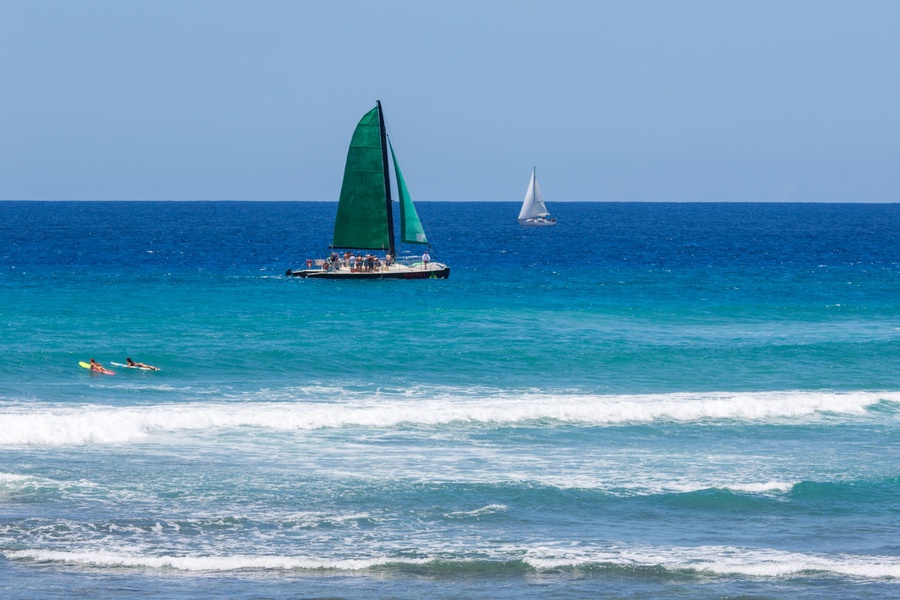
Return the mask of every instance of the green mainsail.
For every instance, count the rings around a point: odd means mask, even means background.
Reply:
[[[420,244],[429,244],[412,201],[398,163],[391,143],[389,142],[390,150],[395,172],[400,203],[401,242],[405,243]]]
[[[361,118],[353,134],[347,158],[333,235],[333,247],[378,250],[392,248],[392,235],[386,198],[389,192],[385,175],[385,162],[379,105]]]

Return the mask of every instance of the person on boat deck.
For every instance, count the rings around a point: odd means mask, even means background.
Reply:
[[[351,253],[350,254],[348,258],[349,268],[350,266],[351,271],[355,271],[356,267],[356,256]]]
[[[90,367],[91,371],[104,372],[109,372],[109,370],[104,367],[94,359],[90,357]]]
[[[392,263],[392,255],[389,253],[388,252],[385,256],[385,266],[390,266]]]
[[[427,271],[429,261],[431,260],[430,256],[427,250],[426,249],[422,256],[422,258],[424,265],[424,269],[426,269]]]
[[[130,358],[126,358],[127,365],[130,367],[137,367],[150,370],[161,370],[157,367],[153,366],[140,362],[135,362]]]

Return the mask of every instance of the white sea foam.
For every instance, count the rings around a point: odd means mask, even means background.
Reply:
[[[480,397],[442,393],[427,397],[410,397],[404,394],[353,396],[339,401],[249,402],[199,402],[126,407],[93,406],[37,408],[31,405],[0,406],[0,445],[58,445],[132,442],[159,432],[222,429],[249,427],[276,430],[306,430],[349,427],[380,429],[407,425],[430,427],[453,425],[512,426],[555,423],[598,426],[660,422],[791,422],[828,417],[858,417],[866,414],[868,408],[880,402],[900,403],[900,392],[836,392],[783,391],[746,393],[688,393],[637,395],[607,395],[516,393],[506,392]]]
[[[770,481],[762,483],[732,484],[721,486],[721,488],[737,492],[755,493],[759,494],[774,493],[784,493],[792,491],[799,482]]]
[[[137,495],[133,491],[109,488],[84,479],[72,480],[60,480],[39,476],[0,472],[0,500],[13,499],[23,500],[56,496],[78,497],[99,502],[118,500],[133,500]]]
[[[695,479],[662,468],[643,475],[632,470],[626,465],[623,470],[619,469],[608,472],[605,477],[583,472],[555,474],[544,472],[534,472],[529,480],[540,485],[566,490],[571,489],[594,490],[613,496],[627,497],[636,496],[649,496],[675,494],[688,494],[710,490],[724,490],[743,495],[775,496],[791,492],[801,482],[766,481],[768,482],[723,483],[714,479],[709,475],[697,475]],[[739,466],[733,469],[740,470]]]
[[[457,511],[446,515],[453,518],[470,517],[476,517],[484,515],[504,512],[509,508],[505,505],[499,504],[493,504],[469,511]]]
[[[351,525],[358,521],[377,520],[371,514],[367,513],[336,514],[313,511],[305,511],[291,514],[279,519],[279,520],[288,524],[293,528],[298,529],[316,528],[325,525],[335,526]]]
[[[7,485],[20,483],[32,479],[31,477],[23,475],[8,473],[0,473],[0,485]]]
[[[607,564],[630,567],[660,567],[670,570],[687,570],[724,575],[737,575],[774,578],[799,575],[806,573],[822,573],[868,579],[900,579],[900,557],[844,554],[826,555],[787,552],[773,549],[752,549],[735,547],[707,546],[691,548],[670,548],[632,547],[605,549],[550,547],[529,549],[524,561],[537,569],[545,569]]]
[[[16,493],[32,482],[32,478],[27,476],[0,472],[0,500],[5,499]]]
[[[87,487],[91,484],[83,482],[76,483],[66,482],[61,482],[46,478],[28,475],[0,472],[0,498],[25,491],[42,491],[59,490],[76,485]]]
[[[370,568],[390,562],[387,558],[332,559],[297,556],[264,555],[260,556],[246,555],[214,556],[155,556],[134,552],[123,552],[99,550],[91,551],[17,550],[3,552],[7,559],[13,560],[18,559],[99,567],[121,567],[163,569],[172,569],[182,571],[206,572],[249,570],[323,570],[356,571]],[[421,563],[427,561],[403,559],[405,563]]]
[[[900,580],[900,557],[850,554],[825,555],[766,549],[714,546],[662,548],[632,546],[582,547],[568,543],[529,547],[503,546],[470,550],[454,559],[444,551],[420,549],[421,556],[417,558],[387,556],[327,557],[280,555],[166,555],[150,554],[137,550],[52,550],[40,549],[6,550],[1,552],[8,560],[25,560],[95,567],[166,569],[190,572],[219,572],[249,570],[309,570],[358,571],[390,564],[423,565],[434,561],[466,563],[475,559],[493,562],[522,561],[537,570],[611,566],[637,568],[659,568],[671,571],[688,571],[718,575],[772,578],[793,577],[816,573],[870,580]]]

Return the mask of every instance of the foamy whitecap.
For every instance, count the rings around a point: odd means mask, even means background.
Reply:
[[[32,479],[29,476],[9,473],[4,473],[0,472],[0,485],[7,485],[13,483],[18,483]]]
[[[739,575],[761,577],[786,577],[808,572],[816,572],[870,579],[900,579],[900,557],[843,554],[835,556],[824,556],[812,554],[787,552],[771,549],[753,549],[733,547],[705,546],[690,548],[670,548],[630,547],[602,549],[549,546],[530,549],[524,558],[525,562],[538,569],[552,569],[607,564],[636,567],[659,567],[674,571],[686,570],[724,575]]]
[[[488,514],[492,514],[501,512],[505,512],[508,508],[506,505],[498,504],[492,504],[480,508],[468,511],[456,511],[448,514],[447,516],[452,518],[471,517],[476,517]]]
[[[335,559],[295,556],[266,555],[261,556],[245,555],[217,556],[160,556],[146,555],[135,552],[120,552],[100,550],[90,551],[18,550],[2,552],[9,560],[30,560],[38,562],[50,562],[99,567],[117,567],[167,569],[183,571],[204,572],[251,570],[322,570],[355,571],[367,569],[395,561],[384,557],[349,559]],[[401,562],[412,564],[422,564],[426,559],[405,559]]]
[[[52,479],[30,475],[25,475],[10,473],[0,473],[0,498],[25,493],[41,493],[58,491],[73,488],[90,488],[93,484],[84,481],[74,482],[57,481]]]
[[[549,544],[529,547],[503,546],[470,550],[467,554],[452,558],[445,550],[432,554],[426,549],[421,549],[419,558],[380,556],[350,558],[278,555],[153,555],[134,550],[76,550],[70,551],[35,549],[1,551],[7,559],[69,564],[90,567],[168,569],[191,572],[219,572],[249,570],[313,570],[360,571],[390,564],[421,565],[436,561],[465,563],[477,558],[493,562],[521,561],[539,571],[566,568],[595,567],[606,565],[625,567],[641,567],[714,574],[774,578],[792,577],[806,573],[818,573],[872,580],[900,579],[900,557],[844,554],[828,556],[775,550],[717,546],[663,548],[622,546],[598,547],[574,547],[570,544]]]
[[[32,481],[31,477],[9,473],[4,473],[0,472],[0,499],[4,499],[9,497],[17,492]]]
[[[439,398],[412,398],[399,394],[378,397],[364,396],[336,402],[309,401],[164,404],[123,408],[93,405],[38,409],[13,406],[0,411],[0,445],[57,445],[132,442],[159,432],[226,429],[249,427],[276,430],[309,430],[327,428],[356,427],[379,429],[408,425],[434,427],[458,424],[490,426],[517,426],[556,423],[595,426],[659,422],[706,422],[713,421],[778,422],[820,418],[824,415],[855,418],[867,414],[868,408],[881,402],[900,403],[900,392],[859,392],[853,393],[789,391],[746,393],[691,393],[636,395],[543,394],[505,392],[486,397],[444,395]]]
[[[737,492],[754,493],[762,494],[771,493],[784,493],[792,491],[799,482],[770,481],[763,483],[729,484],[721,487],[725,489]]]
[[[279,517],[279,520],[294,529],[299,529],[316,528],[324,525],[335,526],[355,526],[357,522],[373,520],[375,517],[368,513],[352,513],[343,515],[339,514],[311,511],[295,513],[283,517]]]

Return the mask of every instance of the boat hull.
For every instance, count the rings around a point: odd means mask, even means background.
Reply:
[[[557,224],[555,219],[550,220],[540,219],[519,219],[518,221],[521,225],[526,226],[553,226]]]
[[[428,269],[418,268],[391,268],[373,271],[358,271],[345,268],[336,270],[309,269],[295,271],[289,270],[284,274],[287,276],[314,279],[351,280],[410,279],[445,279],[449,277],[450,268],[442,264],[430,265]]]

